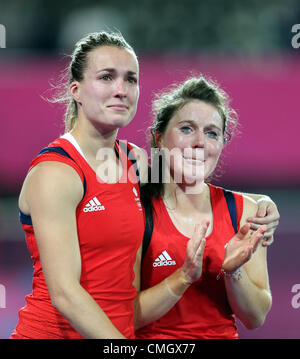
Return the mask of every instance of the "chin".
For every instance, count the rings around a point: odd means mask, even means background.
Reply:
[[[204,183],[205,177],[204,178],[204,173],[199,173],[196,175],[192,173],[186,173],[182,174],[182,172],[173,172],[173,176],[174,182],[176,182],[178,185],[186,187],[197,187],[198,185],[200,186]]]
[[[205,182],[204,181],[205,175],[204,168],[203,166],[199,166],[197,169],[196,167],[191,170],[185,170],[183,174],[183,182],[188,185],[196,185],[199,183]]]

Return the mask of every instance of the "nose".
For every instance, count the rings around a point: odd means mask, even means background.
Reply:
[[[204,148],[205,142],[205,138],[204,133],[203,131],[199,129],[200,130],[196,131],[193,145],[194,145],[195,148]]]
[[[122,79],[117,79],[115,83],[115,97],[122,98],[126,97],[127,91],[127,86],[126,82]]]

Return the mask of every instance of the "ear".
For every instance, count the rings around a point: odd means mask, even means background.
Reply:
[[[76,102],[81,105],[80,98],[80,83],[77,81],[73,81],[69,86],[69,90],[71,95]]]
[[[154,134],[155,142],[155,143],[158,149],[159,147],[159,150],[162,146],[162,134],[156,131]]]

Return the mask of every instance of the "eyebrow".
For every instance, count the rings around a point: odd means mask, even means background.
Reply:
[[[115,68],[105,68],[100,70],[99,70],[96,72],[97,74],[101,72],[106,72],[113,73],[117,72]],[[137,75],[137,73],[133,71],[130,71],[130,70],[126,72],[127,74],[132,75]]]

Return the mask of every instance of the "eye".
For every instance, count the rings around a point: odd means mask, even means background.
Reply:
[[[192,133],[193,130],[192,127],[188,126],[182,126],[181,128],[180,126],[180,131],[185,134],[189,134]]]
[[[137,82],[137,78],[136,78],[133,76],[129,76],[127,79],[128,82],[134,84],[138,83]]]
[[[214,139],[218,139],[218,133],[216,131],[210,130],[211,131],[207,131],[206,133],[209,137]]]
[[[101,80],[108,81],[112,80],[112,76],[109,74],[104,74],[106,75],[102,75],[100,78]]]

